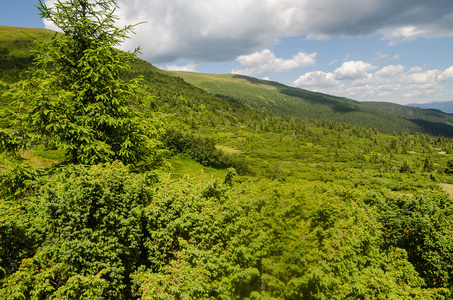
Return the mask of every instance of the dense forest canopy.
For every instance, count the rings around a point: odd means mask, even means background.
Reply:
[[[336,120],[297,116],[258,108],[228,96],[218,97],[135,58],[134,53],[119,52],[111,48],[128,35],[130,27],[120,30],[113,25],[115,1],[69,0],[49,9],[40,1],[42,16],[53,20],[65,34],[49,35],[47,31],[0,27],[5,47],[0,53],[0,114],[0,295],[1,299],[452,299],[453,283],[453,210],[453,145],[450,137],[379,129],[370,124],[362,126]],[[22,47],[24,43],[37,49],[31,52]],[[339,104],[330,98],[321,104]],[[24,31],[37,39],[32,44]],[[230,90],[246,92],[242,86]]]

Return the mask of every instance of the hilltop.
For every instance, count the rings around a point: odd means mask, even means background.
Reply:
[[[190,83],[216,96],[256,109],[280,115],[285,115],[303,118],[328,120],[356,125],[366,128],[374,128],[382,131],[416,133],[423,133],[435,135],[453,136],[453,116],[439,112],[435,113],[427,110],[417,109],[417,114],[411,112],[416,110],[406,106],[389,103],[378,104],[370,102],[360,102],[349,99],[287,86],[279,83],[241,75],[229,74],[220,75],[214,74],[203,74],[190,72],[174,71],[170,73],[181,77]]]
[[[418,133],[434,135],[453,136],[453,115],[421,109],[415,109],[405,106],[389,103],[361,102],[346,98],[329,95],[292,87],[279,83],[236,74],[208,74],[159,70],[146,61],[140,60],[133,65],[133,72],[146,74],[146,78],[152,78],[157,81],[178,82],[178,79],[168,78],[176,76],[218,98],[224,99],[228,102],[255,110],[280,116],[287,116],[317,120],[325,120],[350,124],[366,128],[373,128],[381,131],[392,132]],[[0,78],[8,82],[14,81],[22,71],[31,65],[30,47],[33,47],[32,37],[42,40],[49,40],[54,32],[47,30],[10,27],[0,26],[0,37],[2,44],[0,51],[3,57],[0,69]],[[151,88],[155,88],[158,93],[162,93],[162,86],[156,86],[154,81],[149,79],[148,84]]]
[[[453,101],[447,101],[443,102],[434,102],[419,104],[416,103],[408,104],[408,106],[412,106],[421,108],[425,109],[436,110],[446,113],[451,114],[453,114]]]

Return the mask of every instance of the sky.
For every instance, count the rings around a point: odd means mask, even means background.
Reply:
[[[115,13],[119,16],[118,26],[122,26],[144,22],[136,27],[134,35],[120,46],[124,50],[132,50],[141,45],[142,58],[162,69],[191,71],[207,73],[236,73],[276,81],[288,85],[363,101],[383,101],[403,104],[453,101],[453,0],[227,0],[117,0],[118,8]],[[56,29],[52,24],[38,17],[37,0],[3,0],[0,16],[0,25]],[[44,0],[49,6],[53,0]]]

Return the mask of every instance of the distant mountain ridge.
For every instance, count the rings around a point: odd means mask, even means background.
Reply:
[[[419,133],[435,135],[453,136],[453,115],[390,103],[361,102],[346,98],[306,90],[289,86],[276,82],[235,74],[209,74],[179,71],[172,71],[168,73],[182,78],[188,82],[218,97],[256,109],[276,114],[309,119],[318,119],[346,123],[368,128],[374,128],[382,131],[397,132]]]
[[[160,70],[145,61],[140,60],[132,65],[134,73],[145,75],[145,84],[155,91],[160,98],[163,89],[167,92],[173,89],[173,93],[166,96],[176,97],[176,90],[181,89],[179,97],[183,94],[187,95],[183,100],[185,105],[196,106],[201,97],[206,99],[212,107],[218,107],[219,111],[232,111],[227,104],[231,103],[244,108],[242,113],[254,111],[268,113],[286,117],[293,117],[311,120],[323,120],[349,124],[367,128],[373,128],[381,131],[415,133],[446,136],[453,137],[453,115],[389,103],[373,103],[361,102],[346,98],[306,90],[289,86],[276,82],[235,74],[211,74]],[[0,26],[0,80],[7,82],[13,82],[18,79],[32,62],[30,48],[33,44],[30,35],[42,40],[49,40],[54,33],[48,30]],[[201,90],[210,94],[211,98],[200,94]],[[187,82],[187,86],[180,84],[183,80]],[[202,89],[197,91],[192,88]]]
[[[453,101],[447,101],[443,102],[435,102],[425,103],[421,104],[415,103],[408,104],[408,106],[419,107],[419,108],[428,109],[433,109],[438,110],[445,113],[452,114],[453,114]]]

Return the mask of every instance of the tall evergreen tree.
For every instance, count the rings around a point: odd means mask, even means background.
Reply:
[[[157,143],[157,132],[151,123],[147,128],[141,124],[131,105],[138,103],[137,94],[140,90],[140,77],[127,81],[122,79],[122,74],[130,67],[130,63],[137,58],[138,48],[133,52],[122,52],[115,49],[132,31],[135,25],[127,26],[121,29],[115,26],[115,22],[118,18],[114,13],[117,6],[115,0],[70,0],[63,2],[59,0],[51,7],[40,1],[38,7],[42,18],[52,21],[64,34],[55,34],[52,40],[48,43],[37,42],[38,48],[33,52],[35,69],[29,79],[20,82],[13,87],[10,94],[15,100],[18,109],[12,117],[19,123],[18,127],[29,136],[35,135],[42,143],[64,149],[69,163],[93,164],[121,159],[125,163],[135,163],[152,158]]]

